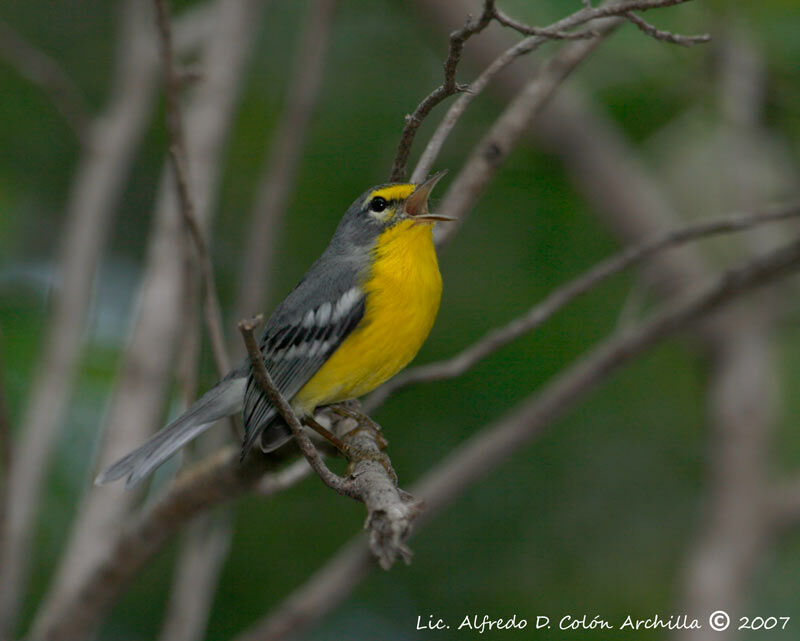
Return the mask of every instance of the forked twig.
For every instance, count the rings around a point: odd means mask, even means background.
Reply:
[[[303,430],[300,422],[292,408],[276,387],[265,367],[262,356],[252,332],[261,321],[259,317],[238,323],[250,358],[253,375],[270,401],[276,408],[289,426],[297,443],[309,464],[326,485],[340,494],[365,503],[368,514],[364,527],[368,532],[371,552],[384,569],[389,569],[397,559],[410,561],[411,553],[405,542],[411,531],[411,524],[421,512],[423,504],[410,494],[399,489],[396,476],[389,460],[381,451],[382,437],[376,432],[374,422],[362,415],[360,423],[347,418],[339,423],[356,423],[346,426],[347,431],[342,436],[350,464],[348,477],[340,477],[328,469],[319,453]]]
[[[464,45],[469,38],[486,28],[493,18],[495,9],[493,0],[485,0],[481,15],[476,19],[468,18],[464,27],[450,34],[448,55],[443,65],[444,71],[444,79],[442,84],[426,96],[416,108],[412,114],[406,116],[406,122],[401,135],[389,179],[390,183],[404,179],[408,158],[413,140],[420,125],[432,109],[448,97],[467,88],[457,84],[455,77],[456,71],[462,55]]]
[[[613,256],[598,263],[582,274],[558,288],[524,314],[516,318],[502,327],[494,329],[454,356],[444,360],[408,370],[395,377],[373,393],[364,403],[366,410],[372,412],[392,394],[412,384],[450,379],[461,375],[487,356],[493,353],[517,338],[541,325],[561,309],[580,295],[587,292],[608,278],[634,265],[645,261],[657,253],[691,241],[714,235],[745,231],[756,226],[800,216],[800,203],[792,203],[764,212],[725,217],[688,225],[630,247]]]
[[[651,348],[727,304],[765,284],[774,282],[796,271],[800,265],[800,239],[778,249],[728,270],[702,291],[668,306],[640,325],[601,343],[499,421],[486,427],[455,450],[415,485],[414,492],[425,500],[426,510],[415,524],[415,531],[429,522],[457,497],[541,433],[555,420],[574,407],[587,394],[614,372]],[[280,607],[234,641],[278,640],[300,633],[340,604],[370,571],[370,557],[366,544],[353,538],[302,586],[295,590]],[[793,506],[799,503],[795,500],[788,500],[780,505]]]
[[[600,18],[623,17],[628,19],[631,11],[643,11],[680,4],[691,0],[628,0],[595,7],[587,6],[545,27],[534,27],[511,18],[490,3],[485,4],[481,19],[490,21],[494,19],[505,26],[530,36],[513,46],[492,62],[468,87],[450,109],[428,143],[411,177],[411,182],[420,182],[431,170],[441,148],[458,120],[470,103],[498,73],[519,57],[530,53],[546,42],[553,40],[576,40],[593,38],[599,34],[598,29],[588,29],[581,31],[569,31],[574,28]],[[420,123],[416,123],[412,131],[407,126],[403,133],[392,173],[392,180],[399,180],[403,177],[413,137]],[[693,40],[691,44],[708,41],[709,36],[676,36],[676,44],[687,44],[687,40]],[[660,40],[671,42],[667,37],[657,37],[655,33],[647,33]],[[448,96],[444,95],[436,104]],[[404,150],[404,157],[399,153]]]

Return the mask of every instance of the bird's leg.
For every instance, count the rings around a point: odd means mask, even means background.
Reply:
[[[330,431],[315,420],[313,416],[306,416],[300,421],[304,424],[312,429],[328,441],[338,450],[344,455],[348,457],[349,446],[336,436]]]

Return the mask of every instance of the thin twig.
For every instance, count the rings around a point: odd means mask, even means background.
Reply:
[[[710,34],[702,34],[690,36],[672,33],[668,31],[660,30],[632,12],[629,11],[623,14],[625,18],[636,26],[644,33],[660,41],[688,47],[698,44],[710,42],[711,38]]]
[[[800,239],[729,270],[697,294],[671,304],[636,328],[607,339],[518,407],[507,417],[485,428],[454,451],[415,485],[414,493],[424,499],[427,509],[415,524],[415,533],[436,516],[457,497],[529,442],[617,370],[667,338],[688,327],[728,303],[767,283],[771,283],[797,271],[800,261]],[[234,641],[274,641],[299,634],[341,603],[370,570],[370,554],[364,542],[354,538],[348,543],[271,614]]]
[[[182,537],[180,554],[175,564],[167,609],[159,635],[160,641],[197,641],[205,638],[207,624],[217,591],[219,575],[230,551],[233,514],[230,506],[225,509],[205,512],[189,523]],[[268,473],[264,478],[272,476]]]
[[[499,22],[508,21],[508,26],[518,30],[522,28],[535,29],[539,32],[512,46],[492,61],[476,79],[469,84],[469,90],[461,93],[458,99],[450,108],[430,139],[411,177],[411,182],[419,182],[429,174],[440,151],[455,125],[468,106],[502,70],[518,58],[534,51],[543,44],[556,38],[558,34],[571,34],[572,38],[582,39],[597,36],[597,29],[592,29],[581,32],[572,32],[568,30],[599,18],[617,16],[624,16],[634,10],[642,11],[676,5],[690,0],[630,0],[593,8],[587,5],[582,9],[543,28],[530,27],[513,20],[498,10],[495,11],[495,17]]]
[[[454,452],[419,484],[417,491],[426,501],[425,522],[439,512],[464,490],[502,462],[616,370],[659,342],[752,290],[796,271],[800,260],[800,240],[729,270],[696,295],[674,303],[638,327],[609,339],[594,349],[505,419],[485,429]],[[129,526],[102,567],[97,568],[88,582],[78,587],[56,621],[39,637],[46,641],[85,637],[112,602],[121,587],[182,523],[198,512],[238,494],[257,480],[264,471],[264,457],[256,455],[247,458],[244,466],[237,466],[230,449],[180,477],[165,497]],[[291,612],[280,610],[277,619],[259,629],[272,628],[279,619],[281,629],[285,629],[287,615],[295,625],[306,625],[332,608],[348,593],[369,567],[370,553],[366,542],[357,540],[346,547],[344,554],[333,558],[318,574],[326,579],[326,585],[315,584],[303,588],[302,593],[308,597],[309,590],[314,598],[304,601],[295,593]],[[253,638],[274,638],[260,635]]]
[[[7,496],[12,457],[12,449],[11,426],[6,400],[3,373],[4,372],[2,354],[0,350],[0,523],[5,523]],[[4,528],[0,527],[0,550],[3,550],[3,544]],[[0,332],[0,340],[3,336]]]
[[[170,140],[169,151],[172,162],[182,215],[197,252],[204,298],[204,313],[215,363],[220,376],[225,375],[231,367],[225,344],[222,326],[222,318],[212,266],[203,233],[198,223],[190,190],[187,163],[186,144],[179,98],[181,84],[175,69],[172,48],[172,39],[169,10],[167,0],[154,0],[155,3],[164,70],[167,127]]]
[[[270,271],[279,239],[280,221],[284,215],[295,180],[309,126],[316,106],[323,77],[331,30],[338,0],[317,0],[309,6],[306,22],[295,48],[294,61],[285,105],[275,131],[265,164],[258,182],[258,190],[252,208],[239,277],[239,287],[234,308],[234,318],[245,318],[264,308],[271,284]],[[240,338],[236,336],[235,346],[241,346]],[[234,345],[233,337],[229,342]]]
[[[419,127],[432,109],[448,97],[467,88],[461,86],[456,82],[455,75],[466,41],[472,36],[478,33],[488,26],[494,15],[494,0],[485,0],[481,15],[475,20],[469,18],[464,27],[450,34],[448,55],[443,65],[444,73],[444,82],[425,97],[412,114],[406,116],[406,122],[398,146],[389,179],[390,182],[400,181],[404,178],[409,155],[414,138]]]
[[[232,517],[228,512],[205,516],[191,525],[190,531],[184,539],[174,576],[169,605],[161,633],[161,638],[190,640],[203,638],[208,618],[208,604],[212,601],[217,585],[219,572],[226,558],[230,543]],[[179,98],[180,82],[173,59],[171,27],[167,0],[156,0],[157,18],[161,40],[167,108],[167,122],[170,140],[169,150],[177,183],[180,207],[187,230],[195,249],[203,295],[203,312],[218,376],[223,377],[230,368],[230,361],[225,343],[221,312],[210,256],[202,229],[199,224],[189,186],[188,150]],[[197,451],[206,451],[220,447],[226,436],[222,431],[204,435],[196,445]],[[240,437],[237,420],[232,416],[228,421],[233,438],[238,441]],[[187,273],[183,283],[190,296],[195,286],[193,273]],[[236,37],[243,37],[249,29],[249,25],[243,25]],[[194,320],[189,318],[190,327],[197,328]],[[248,13],[258,13],[245,4]],[[224,59],[217,50],[216,60]],[[216,5],[222,12],[223,2]]]
[[[571,40],[592,38],[598,36],[597,32],[591,29],[576,32],[572,32],[550,28],[541,28],[525,24],[512,18],[496,7],[493,17],[502,25],[513,29],[524,35],[535,36],[540,36],[548,39],[557,40]]]
[[[383,443],[377,424],[358,412],[359,421],[349,418],[339,422],[339,427],[347,432],[341,436],[350,465],[348,477],[340,477],[329,470],[322,457],[304,432],[301,424],[291,406],[276,387],[265,367],[262,356],[252,331],[262,321],[260,316],[253,319],[240,321],[239,325],[250,359],[253,376],[289,426],[301,451],[310,465],[326,485],[340,494],[366,504],[368,515],[364,527],[370,534],[370,549],[381,566],[388,570],[398,558],[409,562],[412,554],[405,542],[411,530],[411,525],[422,510],[422,503],[397,487],[397,477],[388,458],[381,450]]]
[[[41,504],[40,493],[67,409],[77,377],[76,372],[82,354],[96,271],[107,239],[107,233],[138,145],[151,113],[157,81],[156,57],[151,53],[154,40],[148,14],[136,0],[121,3],[117,24],[119,33],[108,100],[102,114],[92,121],[86,132],[88,143],[83,146],[80,161],[76,168],[65,210],[63,227],[59,232],[58,285],[54,289],[42,349],[19,426],[7,489],[6,517],[0,524],[4,531],[0,553],[0,638],[8,638],[22,598],[33,541],[30,532]]]
[[[98,457],[98,465],[105,465],[125,454],[142,442],[163,417],[163,403],[169,389],[169,377],[174,365],[173,358],[180,331],[178,302],[181,294],[181,259],[176,249],[186,236],[169,167],[165,166],[161,176],[136,314],[121,363],[104,428],[105,432]],[[212,21],[196,20],[198,9],[191,9],[192,19],[185,30],[176,30],[176,43],[190,47],[200,46],[198,60],[204,71],[202,79],[193,85],[186,116],[187,134],[192,146],[193,174],[196,179],[197,214],[203,227],[210,221],[220,166],[219,158],[240,89],[243,71],[258,20],[257,7],[261,4],[253,0],[241,0],[236,2],[213,2],[210,8]],[[110,487],[92,487],[82,500],[51,588],[38,609],[30,637],[41,638],[39,632],[52,627],[57,613],[64,612],[63,603],[71,601],[76,586],[84,585],[87,578],[106,558],[139,495]],[[155,61],[158,50],[151,3],[131,0],[125,5],[145,14],[143,22],[148,34],[146,50],[135,57],[136,62]],[[120,81],[131,82],[130,74],[119,72]],[[136,104],[140,96],[126,96],[126,103]],[[152,79],[157,87],[158,73]]]
[[[219,573],[228,555],[232,529],[230,509],[226,507],[200,515],[190,523],[180,538],[180,546],[174,565],[169,596],[158,637],[159,641],[199,641],[204,637],[214,596],[217,588]],[[187,233],[176,248],[182,254],[181,333],[176,366],[176,381],[183,397],[181,411],[186,411],[196,399],[201,341],[202,316],[198,314],[201,297],[200,280],[197,276],[197,253]],[[203,457],[211,448],[215,451],[225,446],[227,434],[223,430],[211,430],[181,453],[181,465]]]
[[[189,468],[170,485],[164,495],[127,523],[102,561],[81,584],[73,585],[69,599],[58,604],[59,608],[35,637],[41,641],[67,641],[89,638],[104,614],[130,580],[167,541],[196,515],[239,496],[259,482],[270,469],[270,460],[259,452],[248,457],[240,464],[237,448],[231,446]]]
[[[304,432],[303,427],[291,406],[282,395],[275,385],[264,364],[263,357],[252,332],[264,320],[260,315],[251,319],[239,321],[238,327],[245,343],[250,360],[252,374],[271,403],[278,411],[289,427],[301,451],[312,468],[326,485],[338,493],[353,499],[359,500],[359,496],[354,491],[352,483],[334,473],[326,466],[322,457]]]
[[[24,77],[42,89],[62,116],[80,143],[87,143],[87,133],[91,118],[91,112],[88,102],[79,87],[66,72],[59,62],[35,46],[4,22],[0,20],[0,58]]]
[[[622,18],[607,18],[597,23],[597,29],[600,35],[590,40],[583,40],[566,43],[553,58],[548,61],[534,78],[518,93],[493,124],[487,133],[475,147],[459,173],[450,185],[439,208],[440,213],[457,219],[435,231],[436,243],[441,245],[454,235],[466,216],[506,158],[520,141],[536,116],[569,74],[598,47],[611,32],[622,22]]]
[[[392,394],[412,384],[450,379],[461,375],[481,360],[520,336],[541,325],[571,301],[590,290],[606,279],[634,265],[650,259],[655,253],[712,235],[745,231],[756,226],[800,216],[800,203],[793,203],[752,214],[734,215],[687,225],[682,228],[666,232],[660,236],[630,247],[611,257],[600,262],[585,272],[554,291],[524,314],[501,327],[492,330],[453,357],[409,370],[397,376],[372,394],[364,403],[366,410],[372,412]]]
[[[265,475],[256,487],[256,491],[263,496],[271,496],[292,487],[310,475],[313,470],[310,466],[305,458],[301,458],[284,468],[269,475]]]

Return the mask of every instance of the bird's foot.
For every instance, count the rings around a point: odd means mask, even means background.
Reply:
[[[388,446],[388,440],[384,437],[380,426],[366,414],[352,407],[349,407],[343,404],[330,405],[331,411],[343,417],[354,419],[358,424],[346,434],[349,436],[353,436],[359,432],[364,431],[372,433],[380,450],[385,450]]]
[[[388,446],[388,442],[384,436],[379,425],[366,414],[352,407],[341,404],[330,406],[330,410],[340,416],[356,421],[356,426],[343,435],[345,448],[342,452],[349,462],[349,474],[353,471],[355,464],[360,461],[367,460],[379,463],[383,466],[389,476],[397,483],[398,478],[392,466],[389,458],[383,451]],[[361,432],[366,432],[372,437],[372,441],[377,445],[379,451],[375,451],[372,447],[359,447],[350,443]]]

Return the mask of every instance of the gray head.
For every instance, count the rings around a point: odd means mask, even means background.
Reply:
[[[405,183],[389,183],[376,186],[366,191],[353,202],[343,217],[330,243],[328,251],[352,255],[359,250],[369,251],[383,232],[405,220],[411,219],[432,224],[436,221],[452,219],[443,216],[431,214],[428,209],[428,198],[434,186],[447,172],[442,170],[421,184]]]

